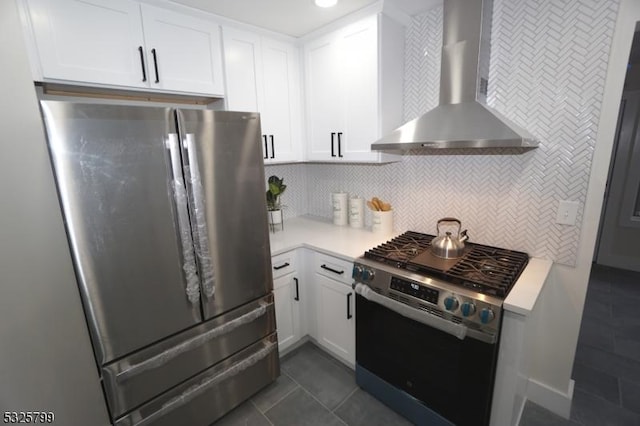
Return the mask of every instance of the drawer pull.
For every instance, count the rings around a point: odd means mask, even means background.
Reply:
[[[275,270],[279,270],[289,266],[291,265],[287,262],[285,262],[285,263],[279,266],[273,266],[274,271]]]
[[[327,264],[324,264],[320,266],[322,268],[329,271],[334,273],[340,275],[344,274],[344,270],[340,271],[333,269],[327,266],[325,265]]]

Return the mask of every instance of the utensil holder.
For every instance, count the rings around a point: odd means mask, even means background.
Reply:
[[[389,234],[393,232],[393,209],[388,211],[372,211],[372,231],[376,233],[382,233]]]

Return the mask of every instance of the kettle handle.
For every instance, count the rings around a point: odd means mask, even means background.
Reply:
[[[437,221],[437,234],[440,235],[440,232],[439,227],[441,223],[446,222],[454,222],[458,224],[458,235],[460,234],[461,228],[461,222],[459,219],[451,217],[444,217]]]

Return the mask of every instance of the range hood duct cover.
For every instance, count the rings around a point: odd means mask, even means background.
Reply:
[[[489,65],[491,24],[493,4],[491,0],[444,0],[442,60],[440,82],[440,105],[417,118],[403,125],[371,145],[372,150],[406,150],[440,148],[522,148],[522,152],[537,147],[539,142],[532,134],[509,120],[498,112],[486,105]]]

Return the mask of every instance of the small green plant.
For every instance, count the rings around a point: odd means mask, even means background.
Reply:
[[[283,184],[283,179],[278,178],[277,176],[273,175],[268,178],[268,190],[266,191],[266,195],[267,207],[269,211],[277,210],[281,209],[280,197],[285,191],[287,186]]]

